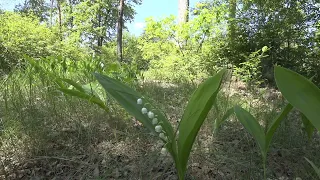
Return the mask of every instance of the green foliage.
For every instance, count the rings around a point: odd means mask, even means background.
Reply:
[[[234,111],[238,119],[241,123],[246,129],[254,138],[259,146],[262,156],[264,171],[264,179],[266,179],[266,163],[267,153],[273,136],[276,130],[279,126],[281,122],[288,114],[292,109],[293,108],[289,103],[277,117],[276,117],[268,128],[266,132],[265,134],[265,132],[259,123],[250,113],[238,106],[235,106]]]
[[[23,54],[27,54],[33,57],[38,57],[45,56],[49,55],[50,51],[46,46],[55,44],[55,38],[53,33],[43,25],[40,25],[38,21],[33,18],[23,17],[17,14],[7,12],[0,15],[1,20],[0,23],[0,34],[2,34],[0,41],[1,41],[1,45],[4,50],[6,50],[1,52],[2,58],[3,67],[11,68],[16,65],[21,65],[23,57],[22,58]],[[1,67],[2,70],[6,70],[4,69]]]
[[[70,39],[74,42],[80,42],[89,46],[96,52],[100,54],[101,52],[101,47],[114,39],[116,35],[116,27],[118,16],[118,0],[100,0],[96,1],[86,0],[82,0],[80,1],[67,1],[61,4],[63,13],[62,15],[65,20],[63,23],[62,31],[67,34]],[[142,0],[131,0],[125,3],[124,12],[124,23],[132,20],[135,14],[134,5],[140,4]]]
[[[127,86],[113,79],[103,75],[95,74],[96,78],[106,91],[109,94],[121,104],[126,110],[128,112],[135,117],[154,134],[158,135],[166,143],[165,146],[172,156],[175,162],[178,173],[179,179],[184,179],[188,161],[192,146],[200,128],[209,111],[210,110],[220,88],[221,83],[225,70],[221,70],[219,73],[203,82],[193,94],[184,112],[184,114],[180,122],[178,130],[179,134],[173,132],[173,128],[163,113],[150,103],[150,101],[139,93]]]
[[[97,74],[95,74],[95,78],[96,77],[98,81],[106,91],[109,94],[123,106],[128,112],[134,116],[140,121],[153,133],[155,133],[154,125],[152,123],[148,117],[141,113],[141,106],[137,104],[137,99],[141,98],[143,96],[129,87],[123,84],[116,80],[103,75]],[[163,124],[164,129],[167,133],[171,140],[173,137],[173,130],[170,124],[163,114],[158,111],[155,106],[151,105],[144,97],[143,102],[144,100],[146,104],[149,104],[145,107],[158,115],[157,117],[159,121],[161,121]]]
[[[319,119],[320,115],[320,91],[318,87],[306,78],[297,73],[287,69],[277,66],[275,68],[275,77],[277,85],[279,89],[285,98],[295,107],[302,113],[306,116],[306,117],[314,126],[318,130],[320,130],[320,123]]]
[[[130,69],[132,69],[125,64],[121,65],[117,62],[99,61],[102,59],[85,59],[81,61],[74,61],[69,59],[49,57],[38,60],[33,59],[29,57],[25,57],[30,64],[27,64],[27,70],[31,70],[35,75],[40,75],[42,83],[47,82],[52,83],[54,87],[66,95],[74,96],[88,101],[97,105],[109,113],[109,107],[106,106],[107,99],[102,92],[103,90],[98,83],[94,82],[94,78],[92,75],[93,72],[105,73],[114,78],[132,85],[136,81],[135,77],[132,77]],[[77,82],[76,82],[68,78],[77,79]]]
[[[0,34],[3,34],[0,39],[0,47],[3,51],[1,53],[0,71],[8,72],[9,71],[16,66],[21,67],[25,67],[25,60],[24,55],[27,55],[33,58],[38,58],[50,56],[54,56],[58,57],[62,55],[66,58],[74,60],[85,57],[84,49],[80,48],[78,44],[70,44],[67,42],[59,40],[54,31],[48,28],[43,24],[42,24],[34,17],[24,17],[15,13],[6,12],[6,13],[0,15],[1,20],[0,25]]]
[[[69,79],[60,79],[63,81],[73,86],[73,89],[61,87],[57,89],[59,90],[65,94],[87,100],[92,103],[96,104],[106,111],[108,112],[109,110],[106,106],[103,100],[101,100],[99,96],[95,91],[96,87],[92,87],[94,86],[90,83],[89,85],[90,87],[80,85],[80,84],[73,81]]]
[[[262,83],[262,71],[261,62],[262,58],[268,57],[266,56],[268,55],[263,55],[268,51],[268,47],[266,46],[265,45],[262,49],[252,53],[247,57],[245,57],[246,61],[242,63],[239,64],[239,66],[235,66],[234,69],[234,75],[244,82],[248,83],[249,84],[258,85]]]
[[[42,21],[45,21],[49,19],[49,13],[50,5],[43,0],[25,0],[23,4],[19,4],[16,6],[15,7],[15,11],[20,13],[26,16],[33,15],[39,18],[41,22]]]
[[[129,34],[130,33],[125,33],[123,39],[123,46],[124,55],[123,53],[124,58],[124,62],[131,64],[131,66],[138,66],[136,67],[140,70],[147,70],[148,68],[148,63],[142,56],[142,52],[140,48],[139,47],[139,37],[134,36]]]
[[[215,116],[214,132],[234,113],[245,128],[255,139],[261,151],[265,171],[267,153],[274,134],[281,122],[294,106],[300,112],[304,128],[310,141],[315,130],[320,128],[320,90],[315,84],[320,83],[320,54],[319,45],[320,41],[319,4],[312,1],[282,0],[259,1],[255,0],[246,1],[226,0],[201,2],[192,9],[192,15],[189,22],[177,24],[174,16],[158,20],[148,17],[143,34],[137,37],[126,34],[123,39],[124,51],[124,63],[117,62],[115,36],[118,13],[118,0],[53,0],[50,5],[43,0],[26,0],[24,4],[17,5],[15,13],[0,11],[0,78],[4,78],[1,88],[6,90],[1,95],[0,102],[4,102],[7,112],[17,109],[10,123],[15,123],[19,129],[26,129],[24,133],[36,138],[35,127],[40,127],[41,135],[46,135],[46,129],[42,130],[41,127],[49,123],[48,130],[61,122],[42,121],[34,115],[41,114],[36,111],[28,121],[14,122],[19,118],[23,119],[26,111],[38,106],[37,99],[49,100],[47,111],[57,111],[56,99],[69,108],[70,95],[97,105],[107,112],[112,112],[111,96],[155,135],[164,134],[160,138],[174,159],[180,180],[184,178],[190,153],[198,132],[212,105],[217,106],[221,103],[216,101],[224,70],[202,83],[192,96],[183,115],[180,125],[175,131],[164,114],[142,95],[131,88],[139,79],[178,82],[197,82],[214,74],[222,67],[234,67],[234,76],[251,85],[259,85],[267,80],[272,83],[275,77],[279,89],[290,104],[286,105],[283,110],[271,123],[267,122],[265,128],[248,112],[238,106],[229,108],[235,104],[225,103],[224,109],[215,107],[222,115]],[[140,4],[141,0],[128,0],[124,9],[124,22],[132,21],[135,13],[133,5]],[[147,114],[141,114],[142,105],[136,103],[138,98],[143,98],[143,106],[154,113],[163,130],[160,134]],[[282,68],[276,67],[273,75],[273,64],[289,68],[301,74]],[[311,161],[307,160],[318,174],[320,170]],[[314,77],[315,85],[302,76]],[[102,88],[108,92],[106,96]]]
[[[189,22],[178,25],[174,22],[174,17],[170,17],[157,21],[151,18],[146,20],[146,27],[143,34],[139,40],[139,49],[141,50],[143,59],[149,63],[149,68],[145,75],[146,77],[160,80],[181,82],[182,81],[192,81],[196,79],[200,79],[216,72],[217,68],[222,66],[233,65],[235,71],[235,75],[244,81],[253,84],[260,84],[264,82],[274,82],[273,73],[273,65],[276,64],[288,67],[309,77],[315,76],[315,82],[319,83],[319,51],[317,45],[318,35],[317,14],[319,14],[319,8],[314,4],[309,1],[298,2],[297,0],[292,0],[287,2],[285,1],[270,1],[265,4],[258,1],[246,1],[242,2],[234,1],[224,1],[214,2],[206,1],[198,4],[193,10],[193,16]],[[305,31],[305,29],[312,29],[312,31]]]
[[[224,19],[218,14],[224,11],[224,7],[219,7],[211,9],[204,9],[195,17],[187,23],[179,24],[177,25],[173,16],[157,21],[151,18],[146,20],[146,27],[144,32],[139,41],[139,46],[142,52],[142,56],[149,64],[149,68],[145,75],[149,79],[155,79],[167,81],[180,82],[199,80],[215,73],[218,68],[226,65],[222,58],[217,55],[219,50],[217,46],[219,38],[223,35],[223,25],[218,23]]]
[[[319,114],[320,100],[319,102],[320,94],[320,89],[309,80],[299,74],[287,69],[277,66],[275,68],[275,78],[279,89],[284,96],[289,102],[289,103],[278,116],[271,124],[265,134],[262,128],[258,122],[250,113],[245,110],[241,108],[236,106],[234,111],[237,117],[246,129],[255,139],[259,145],[262,155],[264,167],[264,178],[266,178],[266,166],[265,168],[267,152],[271,142],[274,133],[279,126],[281,122],[291,110],[295,106],[300,112],[301,110],[303,123],[309,138],[310,139],[314,131],[314,126],[319,130]]]

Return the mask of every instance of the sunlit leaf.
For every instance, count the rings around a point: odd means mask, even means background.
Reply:
[[[179,172],[184,174],[179,177],[184,176],[184,175],[192,146],[199,130],[208,113],[211,108],[219,90],[223,77],[226,71],[225,68],[218,73],[214,76],[208,79],[199,86],[196,90],[191,97],[185,110],[179,127],[178,148],[178,153],[180,164],[181,171]]]
[[[289,102],[306,116],[314,126],[316,128],[320,131],[320,89],[314,84],[311,81],[295,72],[278,66],[275,66],[275,77],[277,85],[279,89],[283,95]]]
[[[82,87],[82,85],[70,79],[62,78],[61,80],[71,85],[76,89],[81,92],[85,92],[85,91]]]
[[[89,94],[93,95],[97,97],[100,97],[96,91],[98,87],[98,84],[94,83],[89,83],[85,85],[82,85],[82,87],[87,94]]]
[[[64,93],[68,95],[77,97],[83,99],[88,100],[90,102],[94,103],[98,105],[102,108],[106,110],[108,110],[108,109],[105,105],[103,101],[97,97],[87,94],[86,93],[75,90],[64,88],[59,88],[57,89]]]

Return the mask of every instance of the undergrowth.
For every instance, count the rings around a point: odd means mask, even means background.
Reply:
[[[1,79],[0,105],[0,175],[1,179],[29,179],[33,178],[50,179],[176,179],[176,173],[171,158],[160,156],[158,150],[161,145],[152,143],[155,139],[149,136],[146,131],[138,121],[130,116],[113,101],[108,101],[109,113],[86,101],[64,95],[56,90],[53,84],[32,74],[16,73]],[[219,133],[213,133],[214,121],[222,116],[227,109],[236,104],[240,104],[261,120],[260,124],[267,126],[270,119],[274,117],[284,105],[284,100],[279,93],[271,88],[249,88],[240,82],[233,81],[224,85],[222,92],[218,97],[216,108],[210,112],[196,140],[193,150],[193,155],[189,162],[187,179],[261,179],[263,172],[258,149],[252,137],[248,134],[235,117],[232,117],[219,129]],[[296,112],[292,112],[276,132],[267,161],[268,166],[267,173],[270,179],[316,179],[316,175],[304,160],[305,156],[313,158],[315,164],[320,164],[319,158],[320,154],[319,150],[320,138],[317,134],[313,136],[314,143],[308,142],[308,137],[300,128],[301,121]],[[168,118],[176,127],[189,97],[198,84],[174,84],[151,81],[144,81],[134,85],[138,91],[153,99],[156,104],[167,113]]]

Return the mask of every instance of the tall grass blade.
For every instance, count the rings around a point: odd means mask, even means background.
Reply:
[[[311,161],[307,158],[305,156],[306,161],[308,161],[308,162],[312,167],[318,176],[320,180],[320,169]]]

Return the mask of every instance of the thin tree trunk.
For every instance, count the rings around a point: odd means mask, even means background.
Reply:
[[[59,35],[61,42],[62,40],[62,14],[61,9],[60,2],[61,1],[57,0],[57,6],[58,14],[59,28]]]
[[[178,24],[183,24],[189,21],[189,0],[178,0]],[[189,38],[188,37],[186,38],[180,40],[182,41],[178,41],[180,48],[181,52],[183,52],[184,48],[187,44]]]
[[[189,0],[178,0],[178,23],[184,23],[189,21]]]
[[[54,0],[51,0],[51,4],[50,15],[50,27],[54,26],[53,25],[53,13],[54,7],[53,9],[54,5]]]
[[[101,7],[98,13],[98,27],[101,28],[102,26],[102,17],[101,12],[102,14],[101,9]],[[102,32],[100,32],[100,34],[98,36],[98,47],[102,47],[103,39]]]
[[[235,38],[236,24],[235,17],[236,19],[236,10],[237,0],[229,0],[229,37],[232,43],[233,41],[234,43]]]
[[[69,21],[70,25],[70,29],[72,30],[74,25],[73,26],[74,16],[72,15]],[[73,14],[73,5],[72,0],[69,0],[70,12],[68,13]]]
[[[117,31],[117,51],[118,59],[121,63],[123,61],[122,46],[122,38],[123,22],[123,16],[124,2],[125,4],[124,0],[119,0],[119,7],[118,14]]]

